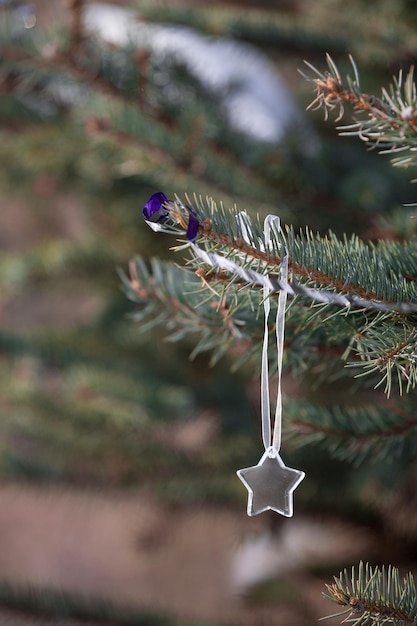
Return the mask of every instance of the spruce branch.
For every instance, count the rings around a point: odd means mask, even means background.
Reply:
[[[384,391],[388,397],[391,391],[393,380],[393,375],[396,374],[400,393],[414,389],[417,383],[417,354],[416,349],[417,339],[415,323],[410,323],[405,320],[399,320],[397,324],[393,326],[391,317],[384,315],[379,315],[363,329],[359,329],[352,338],[350,348],[360,360],[349,363],[350,367],[364,366],[364,373],[383,372],[383,376],[377,386],[385,384]],[[348,348],[344,356],[350,352]]]
[[[130,105],[133,104],[151,119],[156,121],[168,130],[172,128],[172,121],[166,111],[157,106],[151,105],[149,98],[145,98],[148,86],[148,53],[141,50],[133,50],[129,47],[115,50],[101,41],[98,37],[85,31],[82,22],[82,16],[85,0],[67,0],[70,13],[70,28],[67,37],[56,37],[54,41],[48,40],[42,31],[26,35],[23,41],[17,47],[10,19],[1,15],[0,24],[1,40],[0,53],[4,68],[26,92],[39,85],[44,86],[44,80],[57,78],[61,81],[65,79],[78,85],[82,85],[113,99]]]
[[[347,607],[345,611],[328,616],[329,618],[347,615],[343,622],[352,623],[356,626],[368,625],[377,626],[384,624],[392,624],[396,626],[405,626],[409,624],[415,624],[417,620],[417,594],[413,575],[409,572],[402,580],[397,568],[390,566],[386,568],[372,567],[367,563],[360,562],[358,568],[352,567],[350,575],[346,569],[339,576],[334,578],[334,583],[326,586],[328,592],[323,594],[325,598],[342,606]]]
[[[186,187],[198,184],[201,189],[206,189],[208,193],[227,198],[228,194],[223,191],[225,173],[233,170],[236,174],[236,182],[229,180],[231,191],[237,195],[242,193],[256,200],[260,193],[259,178],[257,174],[249,171],[246,166],[235,162],[229,155],[221,154],[214,145],[208,144],[205,149],[204,159],[205,165],[204,169],[199,168],[200,153],[189,154],[189,146],[173,128],[167,136],[161,132],[158,121],[154,120],[151,124],[133,104],[109,102],[101,100],[90,100],[88,108],[91,114],[87,113],[85,128],[89,134],[113,141],[118,145],[126,146],[137,152],[132,154],[134,164],[136,155],[138,166],[146,169],[146,174],[154,179],[156,186],[174,183],[180,187]],[[241,178],[246,180],[247,189],[242,189]],[[272,205],[273,188],[268,193]],[[167,180],[167,171],[175,173]],[[97,115],[99,109],[103,109],[103,115]],[[142,156],[145,149],[146,159]]]
[[[16,74],[22,76],[29,70],[33,76],[38,72],[51,75],[64,74],[85,85],[89,86],[106,95],[128,103],[137,102],[135,97],[121,91],[120,87],[113,82],[108,75],[112,70],[105,61],[102,48],[94,45],[93,41],[89,39],[89,55],[96,60],[96,68],[79,63],[80,55],[73,57],[71,47],[68,51],[56,48],[52,53],[50,49],[46,53],[38,55],[37,50],[33,52],[10,45],[1,49],[1,54],[6,61],[14,64]],[[165,121],[164,117],[159,121]],[[148,115],[152,113],[147,110]],[[154,112],[156,117],[158,113]]]
[[[293,3],[283,8],[274,4],[266,6],[246,4],[244,15],[239,4],[227,5],[217,2],[202,5],[198,11],[190,11],[188,3],[181,0],[157,3],[152,0],[141,0],[141,11],[149,21],[186,25],[209,34],[226,37],[231,34],[235,37],[255,44],[261,47],[271,45],[272,47],[281,46],[299,51],[306,50],[321,53],[331,49],[336,54],[344,54],[349,50],[362,59],[371,59],[374,66],[379,65],[385,68],[403,55],[405,50],[414,50],[416,38],[413,22],[405,8],[392,14],[391,4],[377,5],[371,4],[361,5],[358,12],[356,5],[349,5],[340,10],[331,2],[319,3],[312,11],[298,10]],[[391,23],[392,18],[396,21],[394,29]],[[327,21],[331,15],[331,28]],[[369,27],[372,22],[372,35]]]
[[[319,78],[312,78],[301,72],[302,76],[316,85],[316,97],[307,108],[307,110],[324,108],[325,114],[326,121],[330,112],[338,109],[338,115],[335,121],[339,121],[344,115],[344,106],[346,103],[352,106],[354,110],[376,115],[386,116],[388,112],[382,101],[374,96],[362,93],[360,89],[359,73],[352,57],[349,57],[354,71],[354,79],[347,75],[347,87],[345,87],[339,71],[333,60],[328,53],[326,57],[329,69],[329,71],[322,73],[307,61],[305,63]]]
[[[250,324],[254,306],[248,310],[240,305],[235,297],[227,296],[222,288],[216,289],[207,285],[206,289],[201,290],[201,278],[192,272],[152,258],[149,269],[143,259],[137,258],[129,263],[130,277],[121,273],[127,297],[140,305],[140,310],[132,315],[133,319],[141,322],[141,331],[145,332],[154,327],[163,326],[168,332],[167,341],[179,341],[190,335],[200,336],[191,354],[191,359],[203,351],[212,351],[212,365],[218,360],[237,342],[245,345],[244,358],[248,358],[251,354],[248,350],[252,341],[249,329],[253,332],[257,319]]]
[[[140,258],[136,262],[136,275],[124,281],[130,298],[142,305],[137,319],[147,319],[152,326],[167,320],[173,338],[182,338],[191,333],[203,333],[196,351],[214,349],[216,359],[228,347],[242,341],[254,349],[262,334],[261,323],[262,287],[266,279],[271,289],[271,303],[275,309],[278,290],[285,289],[293,296],[299,296],[296,306],[290,308],[287,327],[295,326],[297,332],[291,340],[303,353],[305,362],[317,372],[318,377],[335,376],[340,370],[321,366],[318,357],[320,346],[325,342],[338,345],[341,363],[351,357],[350,367],[361,365],[363,374],[371,375],[377,385],[385,383],[385,393],[390,394],[393,382],[397,379],[399,390],[409,392],[417,385],[415,314],[417,307],[416,282],[403,277],[412,275],[415,267],[416,250],[415,243],[407,243],[402,246],[385,242],[366,244],[355,237],[340,240],[331,233],[325,237],[307,231],[296,234],[293,229],[272,232],[267,246],[259,215],[253,223],[246,213],[216,205],[212,199],[194,198],[194,202],[168,201],[163,193],[158,193],[167,202],[157,204],[159,219],[156,223],[147,220],[154,230],[174,234],[180,238],[176,251],[190,249],[191,255],[186,266],[172,278],[169,271],[163,272],[153,260],[156,295],[152,296],[155,310],[141,296],[142,285],[138,290],[134,284],[151,283]],[[290,283],[283,284],[277,276],[283,250],[289,254],[291,273]],[[191,291],[193,300],[190,313],[181,319],[175,304],[180,297],[190,300]],[[195,233],[189,242],[191,216]],[[214,321],[212,308],[221,314]],[[297,370],[297,359],[290,359]],[[194,235],[199,245],[194,245]]]
[[[6,20],[0,54],[7,71],[3,80],[3,89],[24,94],[45,93],[45,87],[50,83],[66,81],[75,88],[88,91],[77,110],[86,120],[87,131],[102,132],[116,141],[136,145],[143,161],[143,147],[152,144],[152,151],[158,149],[165,153],[164,162],[170,156],[184,178],[183,187],[188,188],[198,179],[212,195],[218,189],[225,198],[224,188],[234,197],[249,197],[256,203],[275,205],[278,192],[275,184],[265,184],[265,179],[259,172],[245,164],[238,155],[223,150],[218,139],[211,136],[210,122],[201,111],[190,111],[192,118],[187,120],[187,133],[182,132],[176,116],[165,102],[157,99],[158,88],[153,81],[150,69],[150,51],[145,48],[133,49],[129,46],[115,49],[89,33],[84,32],[80,23],[83,4],[80,0],[71,0],[72,24],[68,39],[46,44],[29,39],[20,47],[16,46]]]
[[[417,289],[414,281],[406,280],[404,274],[408,275],[414,270],[417,247],[415,243],[406,244],[403,258],[399,255],[397,246],[393,246],[390,254],[389,244],[382,243],[378,245],[366,244],[355,237],[339,240],[332,232],[325,236],[316,235],[308,230],[296,234],[292,228],[288,228],[285,236],[281,233],[273,233],[268,251],[259,214],[253,225],[246,213],[242,224],[238,217],[239,213],[236,208],[230,209],[218,205],[209,197],[205,202],[194,195],[194,204],[186,197],[187,205],[179,199],[167,203],[166,208],[168,212],[164,225],[158,225],[156,229],[184,236],[187,227],[190,210],[195,214],[199,222],[199,245],[209,252],[219,252],[236,261],[242,269],[248,271],[248,277],[243,281],[252,286],[261,284],[251,271],[269,275],[273,290],[280,291],[283,287],[277,278],[283,249],[288,252],[290,272],[299,282],[291,280],[289,293],[303,296],[310,299],[345,306],[354,306],[397,313],[403,315],[413,315],[417,308]],[[202,265],[195,249],[191,249],[194,257],[189,265],[197,269]],[[311,289],[306,285],[313,285],[316,289]]]
[[[417,422],[413,400],[400,404],[394,402],[367,404],[356,406],[316,406],[301,400],[287,400],[285,405],[286,411],[286,436],[298,448],[314,445],[328,450],[333,457],[359,466],[364,462],[390,462],[401,457],[414,458],[417,451]]]
[[[323,109],[327,120],[329,112],[337,111],[336,123],[340,121],[344,115],[344,108],[347,103],[354,111],[354,123],[338,127],[339,133],[346,136],[357,136],[371,147],[376,148],[382,153],[404,152],[405,155],[391,160],[395,166],[406,167],[417,163],[415,152],[417,144],[417,92],[414,80],[414,66],[405,76],[401,70],[388,89],[383,88],[381,97],[365,94],[361,89],[358,69],[352,57],[349,57],[353,70],[353,77],[348,75],[343,79],[333,59],[327,54],[328,71],[322,72],[306,61],[306,65],[312,70],[313,76],[300,72],[307,80],[315,84],[316,97],[306,109]]]
[[[29,623],[48,624],[70,622],[73,626],[91,624],[106,626],[117,624],[121,626],[179,626],[179,621],[163,613],[155,613],[150,611],[120,606],[101,596],[94,596],[84,593],[71,593],[66,590],[27,584],[10,584],[3,581],[0,585],[0,606],[7,609],[10,614],[9,620],[16,616],[16,623]],[[187,623],[181,620],[181,624],[187,626]],[[188,626],[192,626],[189,622]]]

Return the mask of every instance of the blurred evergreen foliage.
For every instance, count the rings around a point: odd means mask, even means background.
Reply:
[[[160,95],[160,68],[147,50],[130,45],[118,49],[83,31],[81,20],[84,2],[72,1],[65,24],[45,32],[25,21],[24,12],[13,3],[1,8],[0,49],[0,283],[0,474],[3,478],[95,484],[102,486],[150,485],[164,502],[210,502],[243,508],[244,495],[233,472],[259,459],[256,342],[252,348],[253,358],[234,373],[229,372],[242,354],[234,347],[213,369],[206,353],[189,360],[195,341],[189,336],[182,343],[166,342],[164,328],[141,329],[126,317],[135,311],[122,291],[117,268],[125,270],[131,257],[174,259],[168,248],[175,240],[156,236],[142,223],[141,208],[152,192],[161,189],[169,196],[197,193],[255,214],[277,213],[291,226],[358,235],[366,239],[402,240],[415,238],[415,221],[402,204],[416,200],[408,171],[392,168],[387,157],[366,149],[356,138],[340,139],[319,112],[308,115],[320,139],[317,153],[309,157],[291,133],[279,144],[259,144],[233,129],[219,108],[219,100],[179,64],[164,70],[183,98],[170,101]],[[417,56],[416,14],[411,2],[387,0],[376,3],[331,1],[190,3],[137,1],[137,13],[148,21],[187,25],[209,35],[242,40],[259,48],[287,81],[302,107],[313,99],[311,87],[297,73],[303,58],[321,67],[328,51],[345,72],[348,52],[358,61],[364,86],[377,92],[401,66],[406,72]],[[290,422],[286,456],[309,475],[297,493],[297,509],[314,513],[326,511],[383,525],[385,502],[393,488],[400,491],[414,465],[414,444],[393,456],[390,445],[377,445],[375,431],[365,448],[351,445],[330,404],[386,403],[382,393],[367,391],[340,379],[340,355],[326,347],[326,330],[320,329],[323,349],[311,371],[307,371],[302,351],[309,351],[310,327],[304,311],[291,311],[287,334],[289,343],[299,347],[287,356],[293,372],[304,380],[288,407]],[[321,402],[327,408],[317,419],[335,427],[329,444],[323,427],[318,435],[305,424]],[[297,438],[297,415],[304,416],[305,442],[324,444],[318,453],[317,447],[291,448],[290,441]],[[200,440],[191,448],[180,434],[195,423],[206,424]],[[360,408],[349,410],[353,428],[372,428],[373,412],[364,423]],[[353,470],[347,461],[363,459],[374,446],[379,461]],[[335,366],[333,376],[320,375],[323,353]],[[407,414],[414,412],[415,395],[411,394]],[[298,337],[294,329],[301,325],[304,331]]]

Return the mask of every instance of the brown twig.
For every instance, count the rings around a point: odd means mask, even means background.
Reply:
[[[416,332],[414,331],[410,333],[408,338],[403,340],[399,345],[383,354],[377,359],[375,363],[378,367],[382,368],[391,361],[394,357],[398,356],[403,349],[412,342],[414,342],[416,337]]]
[[[379,99],[372,95],[364,94],[356,94],[352,89],[345,89],[334,77],[328,76],[327,77],[314,80],[316,87],[316,97],[307,108],[307,110],[312,109],[324,108],[327,115],[327,110],[333,110],[339,107],[339,113],[336,120],[337,122],[343,117],[344,111],[344,103],[351,105],[357,111],[363,111],[371,114],[377,117],[388,119],[389,117],[383,102]]]
[[[336,584],[326,585],[329,595],[325,597],[331,599],[341,606],[345,606],[350,609],[352,614],[360,614],[366,612],[374,616],[380,616],[386,619],[390,618],[389,622],[394,622],[396,619],[408,624],[415,624],[416,616],[410,616],[405,612],[390,606],[366,601],[353,597],[341,591]]]
[[[53,55],[37,56],[32,55],[27,52],[12,46],[7,46],[1,50],[2,57],[16,63],[23,63],[40,69],[51,69],[60,70],[69,74],[74,78],[86,85],[89,85],[95,88],[105,95],[108,95],[126,104],[139,106],[146,114],[155,119],[169,129],[172,129],[172,122],[166,114],[147,104],[143,104],[140,98],[134,97],[120,91],[120,89],[87,65],[79,63],[79,54],[75,57],[67,52],[58,50]]]
[[[403,435],[417,427],[417,418],[411,418],[392,426],[386,430],[373,433],[354,433],[355,437],[355,443],[366,444],[376,439],[389,438],[398,435]],[[329,427],[324,427],[318,426],[310,422],[306,422],[301,420],[295,420],[290,423],[295,426],[300,434],[320,433],[332,436],[338,436],[348,438],[354,434],[351,431],[338,429]]]
[[[210,240],[242,253],[251,258],[259,260],[269,265],[280,267],[281,261],[281,256],[274,256],[269,253],[263,252],[253,247],[246,243],[241,239],[234,239],[228,235],[215,233],[212,228],[210,219],[204,221],[200,228],[200,233]],[[326,286],[331,286],[337,291],[354,294],[370,300],[374,299],[378,299],[378,294],[371,292],[357,285],[352,285],[347,288],[345,280],[335,278],[317,270],[311,269],[294,262],[289,258],[289,268],[295,275]],[[183,222],[184,218],[179,210],[176,214],[181,225],[187,227]],[[271,276],[274,273],[270,272]]]
[[[69,54],[72,58],[76,59],[81,51],[84,42],[85,36],[83,28],[83,23],[82,16],[85,3],[85,0],[67,0],[67,4],[70,16],[69,23],[70,44],[69,49]]]

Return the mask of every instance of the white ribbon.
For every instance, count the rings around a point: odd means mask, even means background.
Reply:
[[[302,284],[292,281],[291,286],[288,282],[260,274],[253,270],[243,268],[231,261],[217,254],[208,252],[191,243],[190,245],[195,255],[207,264],[236,274],[242,278],[245,282],[262,286],[268,285],[271,291],[284,291],[290,295],[299,295],[326,304],[333,304],[348,308],[352,306],[373,310],[408,314],[417,312],[417,302],[405,302],[387,303],[381,300],[367,299],[357,295],[334,293],[325,289],[314,289]],[[248,236],[250,221],[248,215],[243,212],[236,215],[241,227],[242,238],[251,246]],[[170,227],[162,224],[144,220],[155,232],[162,232],[170,234],[178,234],[178,230],[174,227]],[[275,230],[274,220],[279,219],[275,216],[269,216],[265,219],[270,221],[268,228]],[[259,248],[263,250],[263,242],[259,240]]]
[[[282,375],[282,363],[284,346],[285,319],[287,296],[287,291],[281,290],[279,294],[276,322],[276,334],[277,356],[278,380],[277,399],[274,426],[274,430],[272,443],[272,447],[278,452],[280,448],[281,444],[282,405],[281,379]],[[284,283],[288,283],[288,254],[282,258],[281,269],[281,279]]]
[[[282,416],[282,399],[281,384],[285,321],[285,315],[287,296],[287,292],[284,288],[279,292],[276,320],[277,370],[278,377],[276,407],[274,421],[273,437],[271,441],[271,424],[269,382],[269,362],[268,355],[269,333],[268,322],[270,311],[270,294],[271,290],[269,284],[264,284],[263,288],[264,308],[264,334],[262,354],[261,377],[261,406],[262,438],[265,449],[273,456],[279,452],[281,444]],[[275,216],[267,216],[264,223],[265,247],[270,248],[270,229],[280,230],[280,219]],[[281,269],[281,280],[285,285],[288,281],[288,254],[282,258]]]
[[[263,275],[249,269],[244,269],[232,261],[214,253],[208,253],[192,243],[192,250],[200,259],[214,267],[218,267],[239,275],[246,281],[263,285],[264,325],[264,333],[261,366],[261,410],[262,438],[265,449],[274,456],[279,452],[281,444],[282,406],[281,377],[284,339],[285,315],[287,293],[294,293],[288,283],[288,254],[282,258],[281,266],[280,287],[276,319],[276,337],[278,382],[276,408],[274,420],[273,435],[271,439],[271,418],[270,409],[268,352],[269,336],[270,293],[274,290],[274,285],[267,274]],[[278,216],[267,215],[264,222],[264,244],[260,241],[260,248],[271,249],[271,230],[276,235],[280,230],[280,220]],[[248,228],[246,221],[248,217],[243,211],[236,216],[239,223],[244,241],[249,244]]]

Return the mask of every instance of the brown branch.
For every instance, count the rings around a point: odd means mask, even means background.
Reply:
[[[184,303],[172,296],[161,297],[160,292],[155,288],[154,279],[151,278],[150,286],[146,287],[141,280],[136,269],[136,264],[134,259],[131,259],[129,263],[129,269],[130,287],[141,300],[146,300],[155,299],[164,305],[165,315],[165,320],[175,320],[176,318],[175,312],[179,311],[183,314],[191,316],[193,320],[197,320],[198,326],[205,327],[203,319],[197,315],[196,309]],[[166,302],[174,309],[172,313],[167,312]]]
[[[76,59],[82,48],[85,38],[85,33],[84,33],[82,17],[85,3],[85,0],[67,0],[67,4],[70,15],[69,24],[70,44],[69,53],[72,58]]]
[[[370,442],[376,438],[388,438],[398,435],[402,435],[417,427],[417,417],[404,420],[402,423],[395,425],[384,431],[377,431],[373,433],[354,433],[348,430],[344,430],[328,427],[321,427],[306,421],[298,420],[291,421],[291,424],[295,426],[300,434],[320,433],[332,436],[338,436],[346,438],[355,437],[355,441],[365,444]]]
[[[379,616],[387,618],[397,619],[410,624],[415,624],[415,616],[411,616],[405,612],[391,606],[365,601],[349,595],[339,589],[337,584],[326,585],[329,595],[325,594],[326,599],[330,599],[341,606],[345,606],[351,610],[352,614],[360,614],[367,612],[374,616]]]
[[[350,105],[357,111],[361,111],[366,112],[376,117],[392,120],[391,116],[389,116],[383,102],[375,96],[363,93],[358,95],[352,89],[345,89],[334,77],[328,76],[324,79],[321,78],[314,80],[316,87],[316,97],[306,109],[321,108],[332,110],[339,108],[339,114],[337,120],[341,119],[344,113],[344,102]],[[395,126],[400,127],[399,123],[391,122]]]
[[[381,368],[388,364],[394,357],[398,356],[403,349],[414,340],[416,336],[416,332],[413,330],[408,338],[403,340],[399,345],[380,356],[375,362],[376,365]]]
[[[150,104],[146,94],[149,81],[149,51],[140,49],[136,53],[135,58],[141,81],[134,96],[121,92],[119,88],[91,68],[88,63],[83,63],[83,54],[74,55],[67,51],[55,50],[52,55],[36,57],[14,46],[7,46],[1,50],[2,57],[16,63],[22,63],[26,66],[31,65],[39,70],[46,69],[60,70],[69,74],[76,80],[93,87],[102,93],[128,105],[134,105],[143,113],[162,125],[168,132],[172,132],[175,121],[170,115]],[[200,179],[213,183],[205,174],[206,166],[204,159],[197,155],[191,162],[192,149],[198,142],[204,122],[204,118],[197,118],[191,136],[185,147],[184,156],[176,155],[177,164],[186,172],[196,173]],[[254,173],[236,159],[227,155],[228,163],[239,168],[243,176],[252,178],[256,184],[260,179],[259,174]],[[75,39],[79,38],[78,16],[80,0],[68,0],[77,7],[73,21],[73,31]],[[224,153],[215,141],[208,141],[208,147],[216,159],[224,159]]]
[[[330,75],[326,77],[313,80],[316,86],[316,97],[307,108],[306,110],[324,108],[327,117],[327,110],[332,111],[337,108],[340,110],[336,121],[338,121],[344,116],[344,103],[351,105],[355,111],[367,112],[371,118],[384,120],[388,121],[393,128],[400,129],[406,122],[417,134],[417,116],[414,110],[410,107],[405,109],[401,114],[400,118],[397,122],[395,117],[389,110],[382,100],[375,96],[364,93],[357,93],[351,89],[345,89],[340,82]]]
[[[30,64],[39,70],[46,69],[58,70],[69,73],[72,77],[81,82],[97,89],[102,93],[130,105],[133,104],[139,107],[145,113],[159,122],[169,129],[172,129],[172,121],[166,114],[143,102],[143,98],[134,97],[122,92],[112,83],[86,65],[80,65],[79,60],[80,55],[74,56],[67,52],[57,50],[53,55],[49,56],[36,57],[18,48],[11,46],[2,49],[1,53],[4,58],[13,62],[18,63]]]
[[[279,267],[281,263],[281,257],[272,255],[261,251],[253,247],[246,243],[241,239],[234,239],[228,235],[215,233],[212,229],[211,220],[207,218],[199,228],[200,234],[215,242],[237,251],[241,252],[251,258],[260,260],[269,265],[273,265]],[[348,293],[353,293],[358,296],[371,300],[379,297],[377,293],[369,291],[357,285],[351,285],[347,290],[345,280],[337,279],[317,270],[311,269],[294,262],[289,257],[289,269],[296,275],[322,285],[332,287],[337,291]],[[186,228],[184,217],[178,209],[174,214],[181,226]]]

